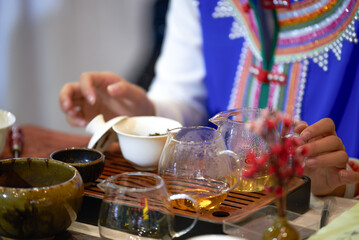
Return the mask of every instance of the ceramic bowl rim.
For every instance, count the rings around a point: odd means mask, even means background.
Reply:
[[[51,153],[50,156],[51,159],[65,163],[70,165],[74,167],[81,167],[98,164],[105,161],[105,156],[102,152],[95,149],[84,147],[72,147],[68,148],[65,148],[57,150]],[[66,151],[77,151],[79,150],[89,152],[94,152],[100,154],[100,157],[97,159],[90,162],[82,163],[68,163],[61,160],[55,159],[52,157],[56,154]]]
[[[70,165],[60,161],[48,158],[28,157],[22,157],[18,158],[14,158],[2,159],[0,161],[0,165],[4,162],[11,162],[20,160],[23,161],[28,161],[29,159],[37,161],[42,161],[55,162],[55,164],[59,164],[64,166],[73,170],[73,174],[72,177],[67,180],[57,184],[52,184],[54,185],[40,187],[24,188],[20,188],[1,186],[0,184],[0,190],[11,190],[24,191],[28,191],[35,188],[41,190],[46,190],[54,187],[68,184],[73,181],[76,177],[77,176],[81,176],[77,169],[74,167]]]
[[[118,130],[116,126],[122,122],[120,121],[113,125],[112,128],[117,134],[129,137],[140,139],[158,139],[167,138],[168,134],[168,130],[170,130],[178,127],[183,125],[181,123],[173,119],[159,116],[133,116],[135,117],[130,117],[131,119],[148,118],[155,118],[167,120],[167,121],[179,124],[178,126],[167,130],[166,133],[165,133],[158,135],[148,136],[131,134],[123,132]]]
[[[0,129],[5,129],[13,125],[16,121],[16,116],[11,112],[6,110],[0,109],[0,114],[4,114],[3,113],[7,115],[9,120],[9,122],[3,126],[0,125]]]

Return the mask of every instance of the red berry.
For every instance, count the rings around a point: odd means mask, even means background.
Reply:
[[[267,171],[268,174],[270,175],[276,172],[276,167],[272,165],[270,166],[269,167]]]
[[[245,160],[245,163],[250,164],[256,163],[255,162],[255,153],[254,155],[253,151],[252,151],[248,153]]]
[[[266,122],[267,129],[270,130],[274,129],[275,127],[275,122],[273,121],[268,119]]]
[[[279,185],[280,186],[276,186],[275,191],[275,193],[277,197],[281,197],[283,194],[283,187]]]
[[[283,126],[286,128],[291,128],[293,123],[292,118],[289,116],[284,116],[283,119]]]
[[[302,147],[301,153],[303,156],[307,156],[309,153],[309,149],[306,147]]]
[[[257,158],[256,161],[259,166],[263,166],[267,163],[269,159],[269,155],[267,154],[263,154],[262,156]]]
[[[278,143],[277,143],[271,146],[271,153],[275,155],[279,155],[282,151],[283,150],[282,146]]]

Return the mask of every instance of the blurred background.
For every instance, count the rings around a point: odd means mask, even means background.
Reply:
[[[33,124],[60,131],[82,134],[86,134],[84,129],[71,127],[66,121],[65,116],[60,109],[58,100],[61,87],[67,82],[77,81],[80,74],[86,71],[111,71],[147,89],[152,79],[153,73],[153,65],[159,53],[163,35],[165,18],[168,0],[30,0],[0,0],[0,108],[14,113],[17,119],[16,124]]]

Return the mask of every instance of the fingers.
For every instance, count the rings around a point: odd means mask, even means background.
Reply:
[[[325,167],[346,168],[346,165],[348,160],[348,156],[346,152],[344,151],[334,151],[336,152],[331,152],[314,157],[310,157],[306,159],[305,163],[307,167],[314,168]]]
[[[75,110],[73,109],[77,106],[74,103],[75,100],[82,98],[82,94],[80,90],[80,84],[77,82],[73,82],[75,83],[66,83],[60,91],[60,98],[59,96],[60,106],[61,108],[65,113],[71,110]]]
[[[300,132],[301,131],[300,135],[303,140],[307,142],[304,146],[308,149],[309,153],[308,158],[306,161],[306,165],[309,167],[330,167],[345,168],[348,160],[348,156],[346,152],[345,153],[345,148],[340,138],[336,136],[334,123],[331,119],[327,118],[321,120],[314,124],[310,126],[306,127],[302,124],[296,125],[296,130]]]
[[[134,84],[130,83],[113,73],[109,72],[87,72],[80,75],[78,82],[66,84],[60,92],[60,103],[62,110],[67,114],[67,120],[71,125],[78,126],[83,126],[94,117],[100,113],[104,115],[105,119],[110,119],[117,115],[126,115],[130,116],[139,115],[155,115],[155,109],[152,101],[148,98],[145,90]]]
[[[300,135],[303,141],[307,142],[308,141],[312,140],[325,136],[332,135],[336,135],[334,121],[329,118],[324,118],[317,122],[312,125],[309,126],[302,131]]]
[[[306,174],[313,179],[312,192],[319,195],[334,194],[342,195],[345,184],[355,184],[359,182],[359,173],[346,170],[346,167],[349,159],[344,146],[340,138],[336,135],[334,122],[330,118],[325,118],[312,125],[306,127],[305,124],[300,123],[295,126],[294,131],[301,134],[299,135],[306,144],[302,145],[310,151],[308,157],[305,161]]]
[[[118,106],[118,110],[131,115],[154,115],[155,113],[154,106],[151,100],[147,96],[146,91],[140,87],[134,84],[130,83],[126,81],[121,81],[110,85],[106,88],[109,95],[117,99],[118,103],[122,104]]]
[[[142,100],[144,94],[145,95],[146,94],[144,90],[138,86],[137,86],[126,81],[120,81],[122,82],[117,82],[113,84],[108,86],[107,90],[110,95],[114,97],[119,97],[122,99],[127,99],[131,101],[132,102],[138,102]]]
[[[293,130],[294,130],[295,133],[300,134],[304,129],[308,127],[308,124],[304,121],[298,121],[300,122],[296,122]]]
[[[309,151],[308,159],[306,161],[306,165],[309,167],[332,167],[345,168],[348,160],[348,156],[346,152],[345,153],[345,148],[340,138],[334,135],[331,135],[326,137],[312,141],[304,145]]]
[[[60,96],[60,105],[62,109],[66,115],[66,118],[69,124],[76,127],[82,127],[86,125],[86,121],[83,117],[82,109],[82,105],[84,101],[84,99],[80,97],[74,100],[67,99],[67,96],[63,96],[62,99]]]
[[[336,151],[345,150],[345,148],[343,144],[341,139],[335,135],[330,135],[305,144],[304,146],[309,150],[309,157],[316,156],[323,153]]]
[[[125,80],[121,78],[115,74],[111,72],[85,72],[80,75],[79,79],[81,91],[83,95],[92,106],[96,101],[96,89],[97,89],[101,91],[107,91],[107,86],[108,86],[117,82],[120,82]]]
[[[66,118],[68,123],[73,126],[76,127],[82,127],[86,126],[87,123],[85,119],[81,117],[79,117],[67,115]]]

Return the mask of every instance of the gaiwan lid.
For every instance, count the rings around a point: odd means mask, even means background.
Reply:
[[[126,116],[122,116],[116,117],[106,122],[105,122],[104,118],[102,114],[99,114],[94,118],[90,121],[86,127],[86,132],[90,133],[93,135],[90,140],[88,145],[88,149],[89,148],[95,149],[102,152],[103,151],[109,146],[112,142],[117,141],[117,134],[112,128],[113,125],[126,118],[128,117]]]

